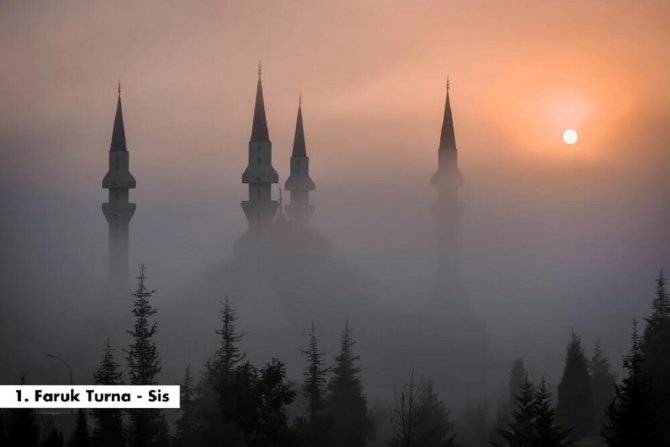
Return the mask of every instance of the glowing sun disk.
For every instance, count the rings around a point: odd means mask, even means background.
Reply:
[[[573,129],[566,129],[563,133],[563,141],[567,144],[571,145],[576,143],[577,142],[579,137],[577,131]]]

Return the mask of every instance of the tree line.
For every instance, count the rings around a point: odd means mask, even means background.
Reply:
[[[511,371],[510,388],[514,409],[512,414],[503,415],[501,425],[493,436],[493,445],[516,447],[557,447],[570,446],[588,437],[599,437],[602,444],[613,447],[636,446],[660,447],[670,445],[670,297],[666,288],[666,280],[662,270],[656,282],[656,295],[653,301],[651,314],[645,319],[646,326],[640,336],[637,322],[633,319],[630,350],[623,360],[624,376],[618,384],[598,341],[590,361],[586,358],[580,337],[573,332],[568,344],[564,371],[558,387],[556,408],[552,408],[551,397],[543,378],[538,385],[532,383],[521,359],[515,361]]]
[[[510,375],[508,399],[498,411],[495,423],[487,425],[485,409],[466,410],[465,419],[475,428],[478,438],[463,436],[464,444],[460,443],[450,412],[435,392],[429,378],[416,378],[412,368],[407,382],[395,389],[392,409],[381,417],[370,410],[361,380],[360,358],[356,353],[352,330],[345,321],[337,354],[330,363],[319,347],[316,324],[312,323],[307,345],[302,351],[305,362],[302,383],[296,384],[287,379],[285,365],[276,357],[261,366],[251,364],[239,346],[243,336],[237,329],[237,314],[226,297],[222,304],[217,350],[206,360],[199,377],[193,375],[190,365],[186,366],[181,388],[181,404],[176,422],[169,424],[164,411],[155,409],[110,409],[78,410],[73,431],[69,435],[68,447],[183,447],[206,446],[249,447],[360,447],[367,445],[387,445],[391,447],[447,447],[487,445],[517,447],[556,447],[571,446],[586,438],[600,437],[603,444],[611,447],[642,445],[652,447],[670,445],[670,297],[666,289],[666,280],[662,271],[656,281],[656,295],[641,335],[637,322],[633,322],[630,351],[623,359],[625,375],[618,383],[598,341],[589,360],[586,356],[580,337],[573,332],[568,343],[564,370],[555,396],[550,392],[544,379],[533,381],[521,358],[514,360]],[[130,385],[156,385],[163,365],[155,339],[157,329],[156,310],[151,301],[155,291],[148,288],[146,270],[142,265],[133,294],[133,326],[128,331],[132,341],[123,351]],[[54,428],[40,439],[36,416],[33,409],[16,409],[0,415],[0,447],[64,447],[64,435]],[[108,339],[92,382],[99,385],[124,384],[123,373]],[[305,405],[301,414],[289,416],[289,410],[300,399]],[[380,433],[383,422],[388,424],[387,433]]]

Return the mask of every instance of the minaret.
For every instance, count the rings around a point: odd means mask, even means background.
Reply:
[[[447,81],[447,91],[444,115],[438,152],[438,168],[431,181],[432,185],[437,188],[437,199],[433,207],[434,214],[437,224],[438,246],[438,277],[436,298],[441,301],[449,300],[445,303],[449,309],[465,311],[465,299],[461,296],[462,290],[460,279],[459,264],[458,241],[457,232],[462,211],[462,205],[459,201],[459,189],[463,183],[463,178],[458,168],[457,151],[449,92],[449,81]]]
[[[308,224],[314,212],[314,206],[309,203],[309,192],[315,190],[315,185],[309,175],[309,158],[307,158],[301,106],[301,99],[300,97],[292,155],[290,161],[290,175],[285,184],[285,189],[290,192],[290,204],[286,207],[286,211],[289,217],[289,222],[304,225]]]
[[[278,175],[272,165],[272,146],[270,141],[265,112],[261,79],[261,67],[259,62],[257,89],[251,136],[248,148],[248,165],[242,176],[242,182],[249,185],[249,198],[241,203],[251,229],[259,229],[272,223],[272,219],[276,212],[278,202],[271,199],[271,185],[278,182]]]
[[[129,202],[129,189],[136,188],[136,182],[129,170],[129,155],[126,144],[122,112],[120,83],[119,83],[117,106],[109,155],[109,169],[102,182],[102,187],[109,190],[108,202],[102,204],[102,209],[109,226],[109,264],[110,280],[118,284],[128,280],[129,225],[131,219],[135,211],[136,205]]]

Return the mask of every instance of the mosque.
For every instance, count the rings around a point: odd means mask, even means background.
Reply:
[[[240,178],[248,187],[248,196],[240,203],[249,226],[234,244],[232,257],[213,267],[187,287],[191,296],[207,296],[210,290],[220,291],[219,296],[204,299],[200,305],[190,304],[187,312],[179,311],[180,318],[196,318],[207,331],[183,333],[184,346],[171,347],[170,358],[179,357],[180,351],[197,349],[218,323],[218,304],[224,294],[229,297],[244,322],[245,346],[252,360],[279,357],[290,366],[302,364],[299,349],[303,344],[312,321],[316,323],[323,350],[330,355],[337,351],[340,332],[346,320],[353,327],[359,350],[365,359],[365,375],[374,379],[374,383],[381,391],[401,382],[406,376],[412,364],[432,377],[437,389],[455,403],[472,401],[473,393],[484,394],[488,362],[488,346],[485,323],[474,315],[461,279],[459,260],[458,230],[463,210],[458,194],[464,180],[458,166],[457,148],[448,85],[437,157],[437,169],[431,181],[437,192],[432,209],[436,226],[436,248],[437,276],[426,306],[409,315],[390,311],[380,305],[379,285],[333,255],[329,243],[310,222],[317,208],[309,199],[317,185],[310,175],[310,160],[306,143],[301,100],[298,106],[289,176],[279,190],[279,200],[273,199],[272,192],[280,177],[273,166],[272,149],[264,103],[261,71],[259,66],[252,126],[248,147],[248,163]],[[128,282],[129,226],[136,206],[129,201],[129,191],[137,186],[129,168],[129,154],[126,146],[120,88],[109,155],[109,172],[105,175],[102,187],[109,190],[109,201],[103,204],[103,211],[109,225],[109,266],[110,284]],[[288,192],[288,204],[283,202]]]

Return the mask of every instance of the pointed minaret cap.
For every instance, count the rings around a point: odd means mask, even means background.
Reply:
[[[118,93],[117,106],[113,129],[113,133],[110,147],[110,151],[114,152],[119,151],[127,151],[126,144],[125,134],[122,111],[121,96],[121,86],[119,80],[118,89]]]
[[[454,128],[451,108],[450,105],[449,90],[450,86],[448,77],[447,82],[447,91],[443,121],[441,133],[439,149],[441,150],[445,149],[456,150],[456,146]]]
[[[302,98],[300,93],[299,100],[299,106],[296,125],[293,148],[292,157],[306,157],[306,148],[303,125],[302,113],[301,108]]]
[[[263,93],[261,79],[261,64],[259,61],[258,78],[256,98],[250,142],[269,142],[269,135],[264,105]]]

